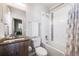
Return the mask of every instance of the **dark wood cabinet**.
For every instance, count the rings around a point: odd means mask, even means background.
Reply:
[[[0,56],[27,56],[28,54],[28,52],[29,40],[15,40],[15,42],[8,43],[0,45]]]

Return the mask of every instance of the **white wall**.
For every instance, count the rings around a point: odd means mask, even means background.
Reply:
[[[5,37],[4,36],[4,25],[2,21],[1,20],[3,20],[2,16],[3,18],[2,9],[3,11],[2,6],[2,4],[0,4],[0,39],[1,38]]]
[[[7,24],[9,28],[8,27],[9,34],[12,34],[12,21],[11,23],[12,19],[10,10],[7,5],[4,4],[3,7],[3,14],[4,18],[3,16],[3,22]]]
[[[42,13],[41,18],[41,36],[44,42],[46,41],[45,35],[46,36],[48,37],[48,40],[50,40],[50,28],[51,30],[50,25],[50,21],[49,14],[45,13]]]
[[[2,5],[0,3],[0,20],[2,16]]]
[[[40,23],[40,28],[41,26],[40,30],[41,38],[44,39],[46,34],[47,36],[48,34],[48,30],[49,24],[48,26],[49,22],[49,19],[45,17],[47,16],[45,15],[43,17],[42,13],[44,12],[44,14],[47,14],[45,12],[49,11],[48,10],[46,7],[40,4],[27,4],[26,16],[26,20],[27,24],[26,22],[27,27],[26,25],[27,30],[26,28],[26,34],[27,36],[31,36],[32,31],[31,33],[32,27],[30,25],[31,22],[35,22]],[[28,28],[28,26],[29,26],[29,27]]]
[[[1,29],[2,27],[1,21],[0,23],[0,37],[3,36],[3,32],[1,31],[4,29]],[[0,4],[0,22],[1,20],[2,13],[1,10],[2,12],[1,6]]]
[[[0,38],[3,38],[4,36],[4,27],[3,23],[0,23]]]
[[[6,23],[9,27],[8,31],[9,29],[9,34],[12,34],[13,32],[13,18],[17,18],[22,20],[23,22],[23,29],[25,25],[24,22],[25,18],[26,20],[26,13],[25,12],[15,8],[8,6],[5,4],[0,4],[3,5],[3,23]],[[24,35],[24,30],[22,31],[23,33]],[[0,15],[2,15],[1,12]],[[0,10],[1,10],[1,9],[0,8]],[[0,16],[0,18],[1,18],[1,17]],[[4,30],[3,29],[3,31],[4,31]]]
[[[41,19],[41,14],[42,12],[46,12],[47,10],[48,9],[44,6],[40,4],[29,4],[28,3],[26,12],[20,10],[15,8],[13,8],[4,4],[3,6],[4,14],[3,12],[4,16],[4,21],[3,22],[8,24],[9,28],[9,34],[12,34],[13,32],[13,24],[12,26],[13,22],[13,18],[16,18],[24,20],[23,21],[23,34],[24,34],[27,36],[31,36],[32,32],[32,26],[29,24],[32,22],[40,23],[41,25],[41,22],[43,26],[44,24],[43,28],[40,29],[40,32],[45,32],[43,33],[39,33],[43,36],[44,35],[45,37],[46,34],[43,34],[49,31],[45,30],[49,28],[45,27],[44,27],[46,23],[44,23],[48,21],[47,20],[42,18]],[[44,18],[45,18],[45,17],[44,16]],[[25,33],[25,32],[26,32],[27,33]]]

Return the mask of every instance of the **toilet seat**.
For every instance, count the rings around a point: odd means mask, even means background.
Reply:
[[[37,47],[36,49],[35,47],[36,54],[39,56],[46,56],[47,54],[47,50],[46,49],[41,47]]]

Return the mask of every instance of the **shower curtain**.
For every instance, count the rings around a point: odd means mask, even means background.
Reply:
[[[66,45],[66,50],[65,55],[68,56],[79,56],[79,4],[77,3],[72,4],[72,8],[71,6],[69,13],[68,14],[69,19],[68,20],[68,30],[67,28],[68,37]]]

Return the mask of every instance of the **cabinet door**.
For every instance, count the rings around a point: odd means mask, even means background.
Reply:
[[[24,46],[25,50],[25,55],[28,55],[28,51],[29,41],[25,42],[24,44],[25,48]]]
[[[20,51],[19,49],[20,53],[21,54],[19,55],[24,56],[28,55],[28,49],[27,42],[21,42],[19,47]]]
[[[27,56],[28,54],[28,41],[23,41],[25,42],[20,42],[11,44],[3,45],[5,46],[0,46],[0,55],[5,56]]]
[[[15,56],[16,54],[16,50],[15,49],[16,45],[14,44],[9,44],[2,47],[4,48],[3,51],[3,55],[6,56]]]
[[[3,48],[4,47],[0,46],[0,56],[4,55],[3,54]]]

